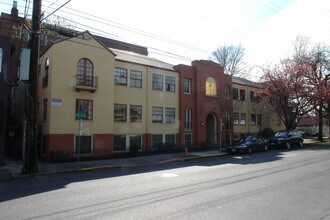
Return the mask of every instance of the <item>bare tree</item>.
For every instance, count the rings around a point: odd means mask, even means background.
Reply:
[[[245,64],[244,60],[245,52],[245,48],[241,45],[236,46],[232,45],[226,46],[228,45],[223,45],[225,46],[221,46],[212,53],[212,58],[210,59],[220,64],[224,69],[224,73],[229,75],[241,77],[245,74],[244,70]]]

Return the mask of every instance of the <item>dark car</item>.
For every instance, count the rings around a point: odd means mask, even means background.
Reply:
[[[276,133],[274,137],[269,140],[270,149],[271,148],[285,148],[290,149],[294,146],[301,147],[303,147],[303,137],[301,133],[295,130],[287,130],[285,131],[280,131]]]
[[[253,136],[249,135],[251,136],[247,136],[244,138],[238,143],[227,147],[227,151],[230,153],[245,153],[243,152],[251,153],[255,151],[267,151],[268,149],[268,143],[267,139],[261,136]]]

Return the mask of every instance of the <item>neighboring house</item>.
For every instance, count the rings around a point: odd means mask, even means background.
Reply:
[[[243,137],[250,134],[257,134],[261,132],[264,128],[271,128],[275,131],[286,129],[284,125],[281,121],[277,114],[269,112],[265,106],[265,104],[259,100],[253,94],[260,89],[260,86],[256,83],[246,79],[237,77],[233,77],[232,91],[233,103],[233,113],[234,135],[234,141],[239,141]]]
[[[0,36],[0,165],[4,164],[5,151],[5,147],[7,136],[6,132],[7,126],[7,108],[8,104],[9,88],[6,84],[7,82],[7,77],[8,71],[10,67],[10,38]]]
[[[148,151],[161,148],[163,144],[175,146],[179,130],[179,123],[178,119],[179,109],[178,73],[170,65],[144,55],[115,49],[108,48],[87,31],[75,37],[53,42],[43,53],[40,60],[41,66],[39,78],[39,119],[43,137],[41,154],[48,160],[56,160],[58,156],[65,155],[72,157],[78,154],[80,142],[80,153],[93,157],[106,156],[119,152],[128,152],[133,147],[141,151]],[[76,114],[85,114],[81,131],[79,136],[79,119]]]
[[[317,136],[319,132],[319,121],[317,116],[303,116],[299,121],[296,127],[300,130],[304,132],[306,136]],[[322,127],[323,133],[323,137],[328,137],[329,135],[329,120],[327,119],[323,119],[323,129]]]
[[[22,154],[22,141],[21,143],[23,132],[23,119],[24,107],[22,104],[24,101],[15,102],[22,99],[18,97],[17,94],[22,94],[24,98],[24,93],[25,83],[19,83],[20,63],[21,53],[23,49],[26,49],[29,35],[24,18],[19,17],[18,14],[17,4],[15,0],[10,14],[1,12],[0,23],[0,100],[0,164],[4,164],[4,157],[7,156],[18,158],[20,158]]]

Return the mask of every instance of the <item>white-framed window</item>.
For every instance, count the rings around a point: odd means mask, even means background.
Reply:
[[[175,77],[167,76],[165,76],[165,90],[171,92],[175,92]]]
[[[261,114],[251,114],[251,125],[260,125],[261,124],[261,120],[262,118]]]
[[[130,87],[133,87],[142,88],[142,73],[141,71],[131,70],[130,71]]]
[[[116,67],[115,68],[115,85],[127,85],[127,69]]]
[[[175,123],[175,108],[165,108],[165,123]]]
[[[142,120],[142,106],[140,105],[130,105],[130,122],[141,122]]]
[[[239,97],[240,95],[239,100],[244,101],[245,101],[245,90],[241,89],[240,90]]]
[[[192,94],[192,90],[191,88],[192,86],[192,85],[191,81],[192,83],[191,79],[184,79],[184,93],[187,94]]]
[[[237,88],[232,88],[232,92],[233,100],[238,100],[239,99],[239,95],[238,90]]]
[[[246,125],[246,113],[240,113],[240,123],[239,121],[240,125]]]
[[[117,122],[127,122],[127,105],[125,104],[114,104],[114,121]]]
[[[239,113],[235,112],[233,114],[233,123],[234,125],[238,125],[239,123]]]
[[[85,58],[83,58],[79,60],[77,64],[77,81],[78,85],[91,86],[95,85],[94,84],[94,76],[93,78],[94,73],[94,69],[93,64],[90,59]],[[47,59],[48,61],[48,65],[46,69],[46,73],[48,74],[49,58],[47,58],[46,61],[45,65],[47,65]]]
[[[192,128],[192,113],[191,109],[185,109],[184,112],[185,117],[184,120],[184,129],[187,130],[191,130]]]
[[[129,141],[130,149],[135,148],[134,150],[141,151],[142,149],[142,139],[141,135],[137,134],[132,134],[130,135],[129,136]]]
[[[163,76],[158,74],[153,74],[152,83],[152,88],[155,90],[159,90],[163,91]]]
[[[93,100],[77,99],[76,98],[76,102],[75,111],[76,115],[75,116],[76,120],[80,119],[80,117],[83,117],[83,119],[88,120],[93,120]],[[78,114],[81,115],[79,118]]]
[[[152,109],[152,122],[157,123],[162,123],[163,121],[163,107],[157,107],[153,106]]]

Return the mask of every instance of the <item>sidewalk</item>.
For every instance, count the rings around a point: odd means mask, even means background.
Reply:
[[[181,161],[194,159],[206,157],[212,157],[226,155],[227,153],[223,152],[219,152],[219,150],[209,150],[205,151],[200,151],[192,152],[187,155],[184,154],[184,152],[180,153],[174,153],[162,154],[143,156],[124,158],[116,159],[98,160],[86,161],[75,162],[55,163],[45,162],[43,161],[38,163],[38,173],[35,175],[45,175],[58,173],[71,172],[83,171],[107,168],[129,167],[138,166],[146,166],[166,163],[176,161]],[[5,166],[0,167],[0,180],[6,180],[14,178],[23,177],[27,177],[30,175],[22,174],[22,168],[23,166],[21,162],[12,159],[6,158],[5,162]]]

